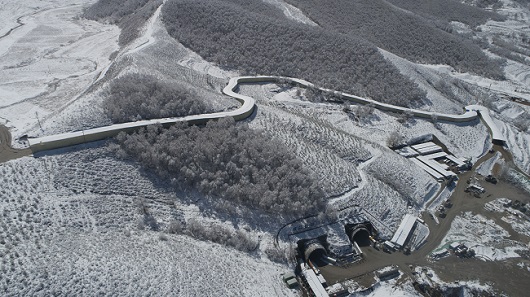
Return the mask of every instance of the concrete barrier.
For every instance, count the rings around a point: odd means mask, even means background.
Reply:
[[[247,82],[251,83],[267,81],[272,82],[275,80],[271,77],[267,78],[251,77],[237,77],[231,79],[227,85],[223,90],[223,93],[236,99],[242,104],[240,108],[231,111],[205,114],[174,118],[165,118],[161,119],[147,120],[118,124],[79,131],[28,139],[31,151],[34,153],[42,151],[66,147],[113,137],[122,132],[130,133],[148,125],[159,124],[167,126],[180,122],[185,122],[195,125],[204,124],[209,121],[227,117],[231,117],[238,121],[248,118],[253,112],[255,107],[255,100],[251,97],[242,95],[234,92],[237,88],[240,82]]]
[[[236,93],[238,86],[243,83],[290,83],[300,87],[319,90],[325,93],[337,95],[344,99],[361,104],[369,104],[380,110],[401,113],[410,113],[417,117],[441,120],[451,122],[464,122],[471,121],[481,116],[484,122],[492,133],[492,139],[503,144],[506,140],[489,115],[489,110],[483,106],[475,105],[466,107],[465,113],[458,115],[431,112],[396,106],[357,96],[324,88],[318,88],[313,84],[301,79],[277,76],[244,76],[231,78],[222,93],[234,98],[241,103],[241,107],[232,111],[205,114],[174,118],[168,118],[138,121],[107,126],[79,131],[28,139],[30,148],[33,153],[41,151],[55,149],[104,139],[113,137],[123,131],[129,133],[146,126],[156,124],[161,124],[165,126],[169,126],[178,122],[186,122],[190,124],[203,124],[209,121],[227,117],[231,117],[238,121],[246,119],[255,111],[255,100],[251,97]]]

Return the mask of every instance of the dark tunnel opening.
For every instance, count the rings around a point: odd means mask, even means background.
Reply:
[[[319,267],[322,267],[328,264],[328,263],[325,259],[326,255],[327,257],[327,253],[326,251],[322,249],[320,249],[313,251],[309,256],[309,260],[315,265]]]
[[[302,246],[302,250],[306,261],[311,261],[311,263],[319,267],[324,266],[328,264],[326,258],[328,255],[327,251],[321,241],[314,239],[309,241],[304,242]]]
[[[353,234],[352,235],[351,239],[352,243],[354,240],[358,245],[359,247],[363,247],[370,246],[371,244],[371,242],[369,238],[370,235],[368,231],[364,229],[359,229]]]

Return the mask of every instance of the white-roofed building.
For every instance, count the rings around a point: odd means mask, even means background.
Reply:
[[[418,218],[410,214],[406,214],[401,222],[392,239],[390,241],[400,247],[402,247],[405,243],[409,236],[412,232],[416,223],[417,219]]]
[[[432,146],[430,146],[418,149],[416,150],[422,155],[427,155],[443,151],[441,147],[436,145]]]
[[[411,147],[416,150],[432,146],[438,146],[433,142],[424,142],[426,143],[415,144],[417,145],[412,145]]]
[[[301,263],[301,271],[306,281],[311,289],[311,290],[316,297],[329,297],[329,295],[323,286],[320,279],[319,278],[313,270],[307,267],[306,263]]]
[[[421,168],[433,177],[438,181],[442,181],[444,180],[444,176],[439,173],[435,170],[425,164],[419,160],[415,158],[411,158],[410,160],[411,160]]]

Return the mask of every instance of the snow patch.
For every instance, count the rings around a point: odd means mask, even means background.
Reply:
[[[288,18],[301,23],[312,26],[318,26],[318,25],[305,15],[301,10],[294,6],[282,0],[263,0],[264,2],[269,3],[277,7],[283,11],[284,15]]]
[[[475,250],[477,257],[483,260],[490,261],[501,260],[509,258],[520,257],[517,251],[529,249],[523,244],[516,241],[505,239],[509,237],[509,233],[490,219],[488,219],[481,215],[476,215],[466,211],[463,215],[455,217],[447,234],[442,241],[440,246],[435,250],[440,250],[448,247],[451,243],[456,242],[463,243],[469,248]]]

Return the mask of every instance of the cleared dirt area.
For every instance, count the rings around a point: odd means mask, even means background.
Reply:
[[[527,296],[530,289],[530,284],[528,281],[530,278],[530,273],[526,269],[518,268],[517,263],[523,262],[530,263],[528,258],[524,259],[518,258],[501,261],[483,261],[476,259],[463,259],[455,257],[448,257],[436,262],[429,264],[440,277],[447,282],[464,281],[480,279],[481,283],[488,283],[492,285],[494,289],[506,293],[510,296]]]
[[[25,156],[31,155],[31,149],[15,149],[11,147],[11,134],[6,126],[0,125],[0,163]]]

